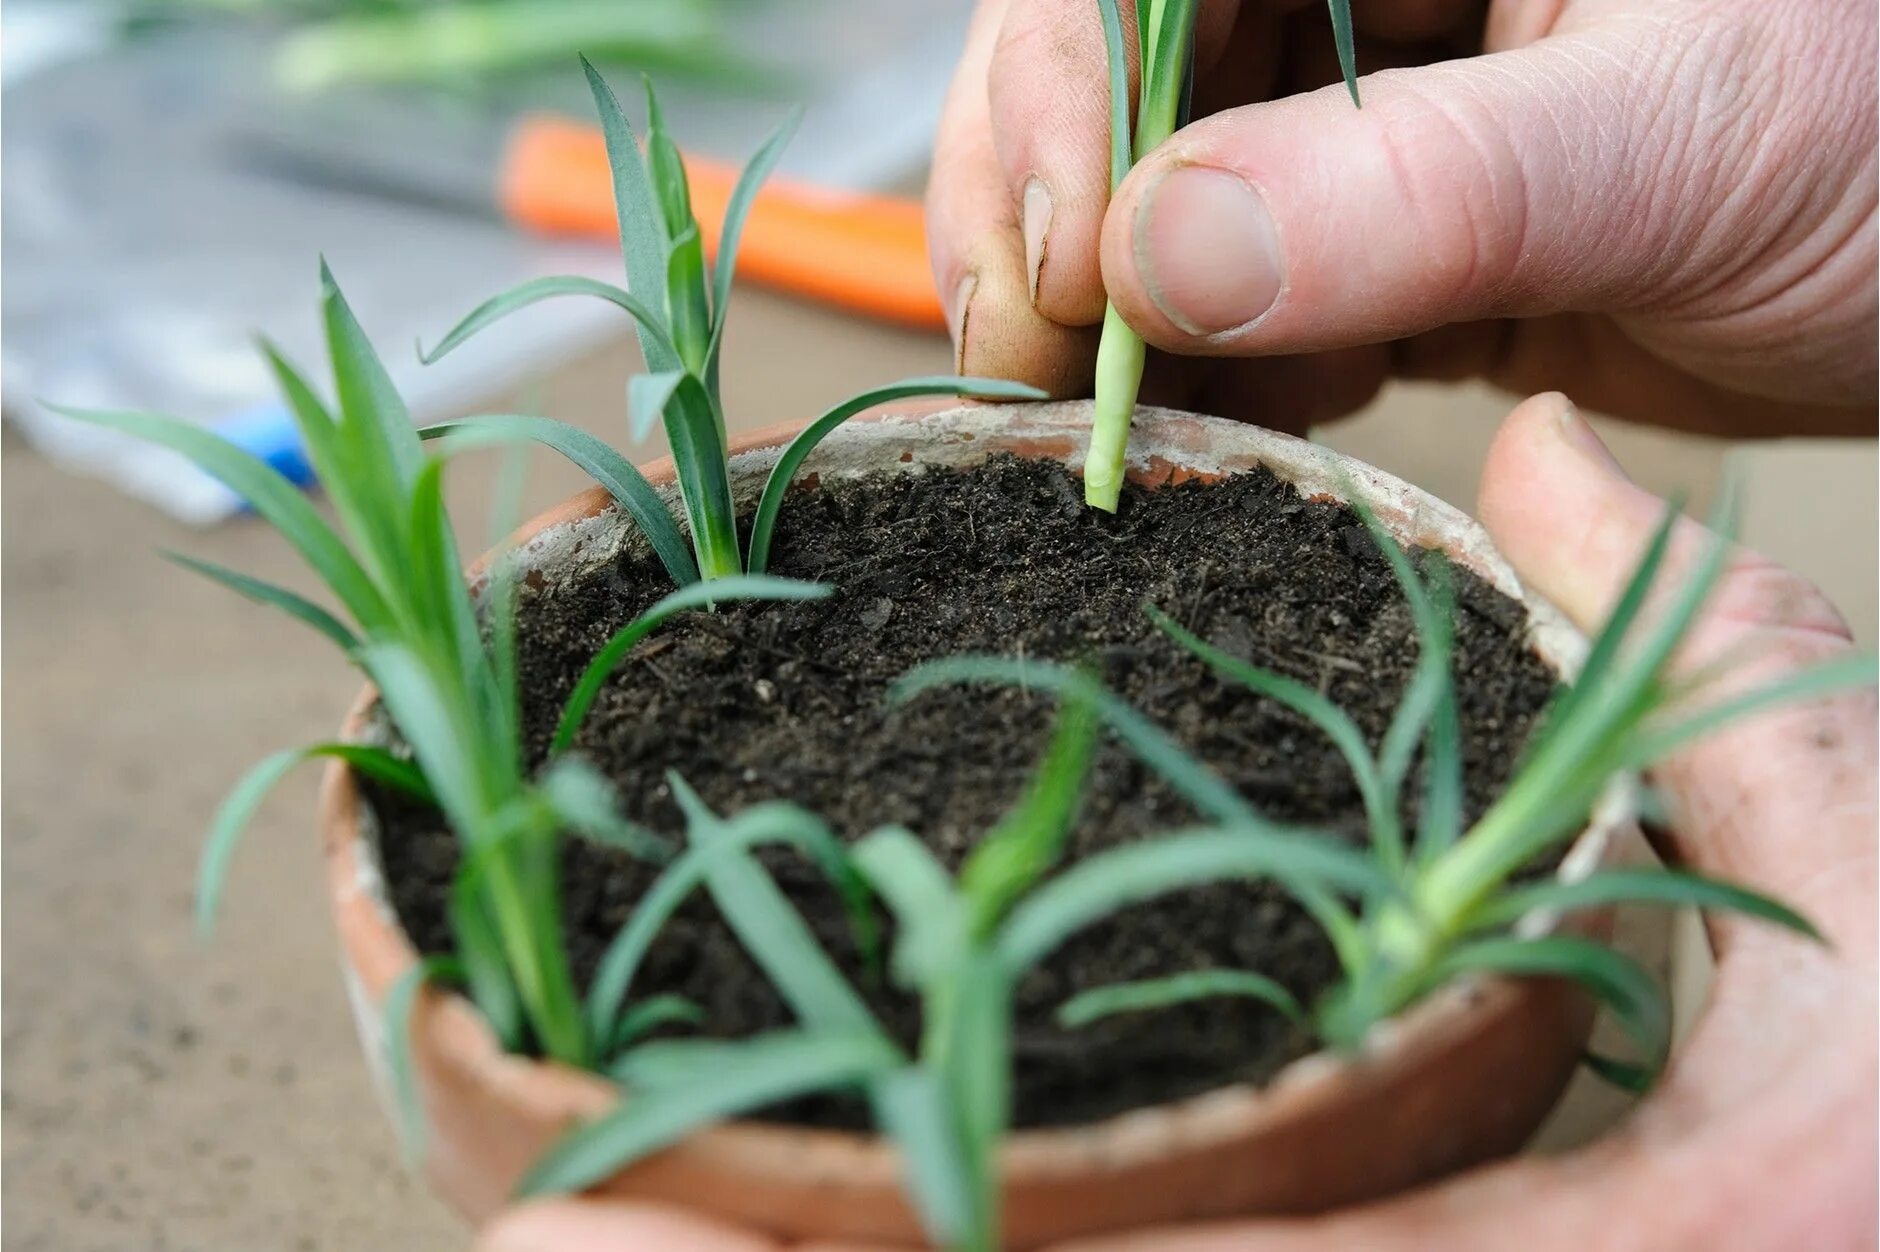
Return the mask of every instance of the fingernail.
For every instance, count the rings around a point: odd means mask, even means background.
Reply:
[[[1630,481],[1624,469],[1598,435],[1571,402],[1562,397],[1556,414],[1563,440],[1574,452],[1602,471]]]
[[[1045,254],[1046,237],[1052,220],[1053,205],[1049,189],[1040,178],[1033,176],[1026,183],[1022,198],[1022,229],[1029,284],[1029,295],[1033,306],[1037,303],[1041,268]]]
[[[966,341],[971,302],[977,286],[977,275],[969,272],[957,283],[949,313],[950,333],[953,341],[956,373],[964,373]]]
[[[1262,195],[1245,180],[1227,171],[1199,166],[1179,166],[1164,174],[1146,193],[1136,215],[1135,246],[1138,265],[1151,299],[1171,322],[1190,335],[1213,335],[1252,323],[1272,308],[1284,284],[1283,259],[1274,221]]]

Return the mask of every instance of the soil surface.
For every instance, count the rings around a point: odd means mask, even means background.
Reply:
[[[1141,607],[1152,602],[1216,645],[1325,690],[1378,742],[1418,655],[1408,606],[1359,519],[1343,506],[1309,502],[1264,470],[1216,484],[1127,491],[1115,517],[1084,508],[1080,482],[1062,466],[999,458],[978,469],[833,481],[792,495],[781,514],[771,572],[836,584],[832,599],[802,604],[745,604],[674,620],[637,649],[601,694],[577,747],[616,782],[631,817],[676,837],[680,818],[662,776],[675,768],[721,813],[777,798],[805,805],[851,839],[884,822],[907,825],[953,867],[1019,795],[1047,737],[1052,709],[1044,698],[986,686],[938,690],[897,708],[886,699],[890,682],[925,659],[968,652],[1082,661],[1273,818],[1313,824],[1350,841],[1364,838],[1360,801],[1342,757],[1304,719],[1215,675],[1151,626]],[[1257,968],[1309,1001],[1336,973],[1322,934],[1278,888],[1261,884],[1202,888],[1136,907],[1086,931],[1020,984],[1016,1008],[1015,1124],[1072,1124],[1238,1082],[1263,1082],[1310,1043],[1269,1007],[1222,999],[1063,1031],[1051,1021],[1056,1005],[1081,988],[1205,967]],[[1520,608],[1470,575],[1456,574],[1458,673],[1469,813],[1493,798],[1553,686],[1523,638]],[[626,558],[579,583],[536,591],[523,603],[522,679],[531,759],[539,764],[561,705],[587,661],[614,630],[671,588],[651,556]],[[729,1038],[792,1024],[788,1013],[701,892],[656,945],[634,991],[680,993],[706,1009],[705,1033]],[[1070,861],[1196,820],[1188,806],[1113,741],[1099,752],[1067,857]],[[450,948],[443,906],[458,855],[436,816],[383,802],[385,864],[399,916],[426,952]],[[611,850],[571,839],[565,858],[565,909],[573,958],[582,983],[657,871]],[[886,1024],[910,1045],[919,1033],[916,1002],[865,977],[835,897],[806,863],[783,851],[763,856]],[[800,1101],[769,1116],[824,1124],[865,1125],[859,1100]]]

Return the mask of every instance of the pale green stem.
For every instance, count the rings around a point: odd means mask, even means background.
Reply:
[[[1127,440],[1145,363],[1145,345],[1112,305],[1107,307],[1097,360],[1093,421],[1085,468],[1086,504],[1110,512],[1116,511],[1124,476]]]

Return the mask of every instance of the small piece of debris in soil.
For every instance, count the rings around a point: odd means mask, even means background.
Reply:
[[[887,822],[914,829],[953,867],[1021,792],[1045,741],[1053,709],[1041,696],[984,686],[936,690],[898,708],[886,698],[892,680],[927,659],[972,652],[1082,662],[1275,819],[1314,825],[1348,841],[1363,838],[1362,808],[1345,762],[1318,731],[1289,711],[1221,678],[1157,631],[1141,611],[1150,602],[1215,644],[1325,691],[1378,742],[1418,656],[1408,606],[1361,524],[1342,506],[1307,501],[1266,471],[1149,492],[1130,487],[1117,516],[1082,508],[1076,478],[1059,465],[997,458],[976,469],[831,479],[786,501],[770,572],[836,584],[827,601],[735,605],[683,616],[660,628],[657,666],[630,657],[603,691],[575,746],[614,781],[632,818],[675,836],[681,823],[662,774],[675,769],[721,813],[780,798],[811,809],[849,839]],[[1218,1000],[1061,1031],[1051,1013],[1068,995],[1092,986],[1207,967],[1257,968],[1308,1001],[1337,973],[1323,935],[1277,887],[1233,884],[1195,890],[1129,909],[1079,935],[1019,985],[1016,1002],[1014,1120],[1020,1126],[1076,1123],[1234,1083],[1263,1081],[1311,1045],[1278,1014],[1251,1000]],[[1470,814],[1495,795],[1553,685],[1520,634],[1520,608],[1466,572],[1457,571],[1457,674]],[[562,704],[584,666],[612,632],[671,588],[659,564],[642,554],[573,584],[527,593],[521,613],[523,705],[530,760],[539,766]],[[655,945],[633,992],[682,994],[706,1010],[705,1034],[733,1038],[794,1023],[701,892]],[[445,903],[458,851],[437,816],[378,796],[386,867],[398,914],[424,951],[449,950]],[[1193,822],[1198,816],[1117,743],[1098,754],[1067,861]],[[657,870],[578,838],[567,845],[562,885],[570,951],[582,984]],[[763,858],[887,1026],[910,1045],[918,1035],[918,1005],[863,971],[836,900],[812,867],[781,850]],[[765,1116],[820,1124],[865,1126],[867,1110],[855,1099],[800,1099]]]

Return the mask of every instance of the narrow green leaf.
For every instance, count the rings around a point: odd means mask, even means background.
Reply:
[[[1464,781],[1462,765],[1460,730],[1454,686],[1448,684],[1431,718],[1424,763],[1424,777],[1415,850],[1416,855],[1425,862],[1449,849],[1461,835],[1464,810]]]
[[[567,751],[608,678],[638,643],[672,616],[684,611],[744,600],[801,601],[824,599],[834,592],[833,586],[761,575],[742,575],[689,584],[667,595],[613,635],[590,661],[567,700],[550,747],[551,756]]]
[[[895,916],[898,932],[893,958],[893,973],[897,984],[916,990],[935,983],[969,940],[963,903],[943,865],[916,835],[902,827],[888,826],[871,832],[853,846],[853,860]]]
[[[667,241],[677,241],[687,229],[696,226],[690,203],[687,177],[677,147],[671,142],[650,76],[642,74],[647,114],[647,132],[644,147],[646,169],[661,212]]]
[[[1826,941],[1808,919],[1774,899],[1738,885],[1688,871],[1654,868],[1604,870],[1573,882],[1547,881],[1514,887],[1485,905],[1473,920],[1471,929],[1494,929],[1510,925],[1533,910],[1544,909],[1565,912],[1617,904],[1647,903],[1740,913],[1778,925],[1821,943]]]
[[[396,487],[411,485],[425,460],[410,414],[379,357],[360,326],[324,259],[320,263],[323,314],[343,429],[361,452],[353,461],[355,472],[376,463],[385,474],[385,498],[396,498]]]
[[[665,409],[665,428],[701,574],[707,581],[742,573],[734,505],[732,501],[721,416],[701,380],[689,373],[681,378]]]
[[[352,631],[324,609],[289,590],[225,567],[180,553],[165,550],[162,554],[168,560],[204,576],[257,603],[276,608],[299,620],[325,636],[349,656],[359,647],[359,640]]]
[[[1294,888],[1379,896],[1394,891],[1392,881],[1366,856],[1325,835],[1283,830],[1268,825],[1230,822],[1216,829],[1182,832],[1116,848],[1080,862],[1042,885],[1014,908],[999,935],[998,947],[1013,972],[1030,969],[1080,929],[1125,907],[1183,889],[1223,881],[1270,878]]]
[[[420,362],[429,366],[488,326],[521,309],[547,299],[572,295],[586,295],[606,300],[631,315],[642,339],[649,368],[660,369],[676,367],[679,357],[660,312],[620,286],[581,276],[547,276],[526,281],[480,303],[427,352],[419,345]]]
[[[464,710],[456,710],[426,664],[404,643],[370,643],[359,651],[360,663],[374,682],[395,725],[409,744],[440,805],[460,834],[468,836],[479,829],[489,799],[485,788],[497,781],[484,774],[462,716]]]
[[[960,871],[960,892],[966,906],[968,931],[976,941],[987,936],[1015,901],[1023,896],[1058,860],[1083,796],[1084,784],[1096,745],[1098,724],[1091,702],[1073,697],[1062,703],[1054,735],[1022,800],[969,854]]]
[[[681,854],[644,895],[603,954],[588,992],[587,1010],[590,1032],[599,1040],[617,1033],[617,1022],[639,966],[672,915],[704,880],[716,858],[770,844],[785,844],[802,850],[818,865],[842,898],[858,948],[871,961],[880,942],[868,886],[859,864],[820,820],[793,806],[766,803],[746,810],[724,824],[720,839],[698,844]]]
[[[923,1065],[931,1065],[942,1077],[957,1122],[967,1177],[973,1182],[973,1237],[965,1246],[990,1249],[998,1246],[1000,1191],[996,1151],[1010,1121],[1011,1047],[1011,976],[996,954],[975,945],[966,951],[960,973],[948,989],[940,1022],[938,1046],[923,1048]],[[930,997],[927,1013],[934,1012]]]
[[[715,403],[722,403],[718,381],[719,367],[737,256],[745,223],[756,195],[770,175],[801,122],[804,110],[798,105],[759,148],[744,167],[728,201],[721,227],[712,276],[712,320],[710,344],[706,360],[705,381]]]
[[[765,572],[773,532],[786,492],[803,462],[822,440],[843,422],[872,407],[899,399],[917,396],[958,394],[1003,399],[1045,399],[1047,394],[1028,385],[1000,380],[956,376],[914,378],[859,394],[830,409],[804,429],[785,447],[771,471],[753,515],[747,567],[752,574]]]
[[[522,1052],[528,1044],[521,996],[484,893],[484,860],[471,854],[461,864],[446,905],[453,940],[473,1000],[506,1052]]]
[[[628,1047],[658,1028],[675,1024],[698,1025],[705,1021],[706,1015],[699,1006],[681,996],[666,994],[652,997],[634,1004],[622,1015],[608,1044],[609,1053]]]
[[[1772,707],[1821,697],[1840,691],[1873,685],[1879,672],[1874,654],[1864,653],[1840,657],[1805,668],[1770,684],[1719,700],[1666,725],[1646,727],[1633,741],[1626,754],[1626,767],[1640,769],[1654,765],[1688,744]]]
[[[1227,997],[1257,999],[1273,1007],[1294,1021],[1302,1021],[1305,1013],[1297,1000],[1285,987],[1269,977],[1249,971],[1225,969],[1207,969],[1095,988],[1079,993],[1063,1003],[1055,1014],[1059,1025],[1073,1030],[1114,1014],[1153,1011],[1198,1000]]]
[[[932,1070],[916,1066],[892,1071],[879,1082],[876,1109],[882,1131],[893,1139],[901,1154],[906,1185],[916,1199],[928,1237],[939,1248],[969,1247],[968,1238],[980,1223],[974,1214],[981,1185],[959,1136],[946,1090]]]
[[[665,281],[672,337],[680,352],[681,361],[686,370],[703,378],[709,352],[711,333],[704,254],[697,224],[693,222],[673,241],[667,260]]]
[[[602,485],[641,529],[674,582],[682,586],[698,582],[698,570],[686,541],[657,491],[629,461],[602,441],[580,428],[542,417],[526,415],[481,415],[427,426],[419,432],[427,440],[460,431],[485,432],[533,441],[562,454]]]
[[[634,375],[628,381],[629,437],[636,442],[644,441],[662,419],[674,393],[687,376],[682,368],[667,371]]]
[[[1332,700],[1300,682],[1237,657],[1199,638],[1152,604],[1144,610],[1160,630],[1222,674],[1283,705],[1309,720],[1344,755],[1359,791],[1372,829],[1394,828],[1398,817],[1386,798],[1377,769],[1362,731]]]
[[[286,774],[307,761],[322,757],[342,760],[362,774],[423,802],[433,799],[424,778],[416,767],[378,747],[360,744],[324,743],[275,753],[257,763],[242,777],[224,800],[213,820],[198,865],[196,900],[196,926],[204,939],[212,935],[230,862],[241,837],[263,800]]]
[[[355,622],[369,633],[390,619],[384,600],[351,553],[297,487],[263,461],[214,434],[174,418],[138,412],[83,410],[47,405],[51,410],[75,419],[115,429],[179,453],[230,488],[289,541],[350,612]]]
[[[953,657],[922,664],[898,679],[890,689],[890,699],[898,703],[938,686],[966,683],[988,683],[1042,691],[1064,698],[1087,700],[1114,733],[1206,817],[1216,820],[1258,824],[1262,821],[1241,795],[1191,756],[1154,723],[1081,671],[1051,663],[1013,658],[972,655]]]
[[[1357,80],[1355,45],[1350,7],[1350,0],[1328,0],[1337,54],[1343,78],[1355,107],[1362,107]]]
[[[1463,973],[1484,972],[1516,976],[1554,976],[1570,978],[1588,989],[1604,1006],[1609,1007],[1643,1054],[1646,1071],[1655,1078],[1662,1068],[1669,1051],[1670,1013],[1664,995],[1648,973],[1632,959],[1594,942],[1576,937],[1555,935],[1531,939],[1499,938],[1483,939],[1454,949],[1432,971],[1435,986]]]
[[[894,1048],[875,1033],[792,1032],[755,1038],[720,1054],[710,1082],[640,1089],[622,1099],[616,1110],[567,1134],[539,1160],[519,1186],[518,1196],[527,1197],[582,1189],[712,1123],[800,1095],[853,1085],[891,1070],[902,1063]]]
[[[1097,0],[1104,37],[1108,75],[1111,147],[1110,160],[1110,186],[1113,193],[1121,184],[1132,166],[1128,50],[1124,38],[1118,0]]]
[[[638,859],[662,863],[673,854],[666,841],[621,816],[618,797],[610,781],[582,760],[564,757],[554,760],[537,784],[556,815],[570,828],[590,840],[625,852]]]
[[[709,858],[706,879],[711,896],[745,948],[805,1025],[816,1030],[855,1034],[879,1031],[869,1009],[843,976],[771,877],[748,853],[736,847],[723,820],[715,817],[677,773],[669,773],[668,782],[688,819],[688,836],[700,847],[720,846],[721,854]]]
[[[619,234],[631,291],[645,295],[664,290],[666,247],[661,212],[634,136],[614,93],[591,63],[583,56],[581,63],[596,104],[611,169]],[[668,369],[677,363],[676,353],[671,360],[661,358],[661,346],[647,334],[642,323],[640,339],[643,352],[651,369]]]
[[[451,957],[432,956],[421,959],[400,975],[389,990],[383,1008],[386,1033],[386,1060],[401,1145],[408,1164],[419,1164],[425,1151],[426,1126],[422,1100],[414,1063],[411,1031],[414,1011],[421,991],[428,983],[462,981],[462,963]]]

